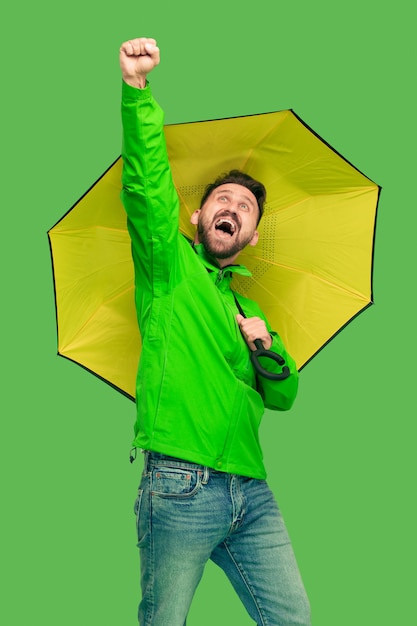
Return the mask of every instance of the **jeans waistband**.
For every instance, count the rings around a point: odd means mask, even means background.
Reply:
[[[167,466],[200,471],[205,475],[203,476],[213,475],[226,476],[225,473],[206,466],[188,461],[175,457],[148,450],[143,450],[144,456],[144,472],[148,472],[152,467],[159,466]]]

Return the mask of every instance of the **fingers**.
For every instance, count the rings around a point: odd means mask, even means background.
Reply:
[[[120,51],[124,53],[128,56],[141,56],[148,55],[152,57],[159,57],[159,48],[157,47],[156,40],[152,38],[136,38],[123,43],[120,49]]]
[[[258,338],[260,338],[267,332],[265,324],[259,317],[255,317],[245,318],[241,315],[239,313],[236,317],[239,326],[245,337],[249,341],[253,341]]]
[[[119,59],[123,80],[133,87],[141,89],[146,88],[146,77],[160,62],[160,52],[155,39],[149,38],[136,38],[125,42],[121,45]]]
[[[245,318],[239,314],[236,317],[237,322],[243,335],[251,350],[255,350],[254,339],[260,339],[263,343],[265,348],[269,349],[272,343],[272,339],[269,333],[264,321],[258,317]]]

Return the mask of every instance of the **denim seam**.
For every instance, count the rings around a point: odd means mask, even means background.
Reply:
[[[152,508],[151,485],[151,478],[149,474],[149,488],[148,495],[149,501],[148,506],[149,504],[148,526],[149,538],[150,568],[151,590],[149,594],[149,602],[145,619],[145,624],[152,625],[155,610],[154,587],[155,572],[154,561],[155,563],[154,552],[154,538],[152,530]]]
[[[152,502],[150,486],[151,486],[151,481],[150,474],[146,473],[146,464],[145,462],[144,474],[148,481],[148,491],[147,489],[148,505],[147,530],[149,539],[145,546],[141,550],[146,550],[149,556],[149,573],[147,594],[149,599],[147,604],[146,611],[143,616],[144,620],[144,626],[151,626],[154,617],[155,609],[154,587],[155,571],[154,544],[154,539],[152,531]],[[141,505],[143,499],[143,495],[142,493]]]
[[[243,524],[246,511],[246,500],[241,487],[240,477],[235,475],[230,475],[229,490],[232,507],[232,523],[228,534],[230,535],[238,529]]]
[[[268,626],[266,621],[265,621],[261,611],[261,608],[254,594],[251,586],[246,578],[244,572],[234,557],[226,541],[225,540],[224,545],[226,550],[234,564],[250,595],[252,599],[258,613],[259,617],[261,621],[261,626]]]

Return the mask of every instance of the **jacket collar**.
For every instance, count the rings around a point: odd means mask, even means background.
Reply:
[[[233,272],[245,276],[252,276],[251,272],[243,265],[228,265],[222,268],[221,269],[214,259],[208,255],[205,249],[203,243],[195,244],[191,242],[192,247],[208,271],[212,271],[218,273],[222,273],[223,276],[229,275],[231,278]]]

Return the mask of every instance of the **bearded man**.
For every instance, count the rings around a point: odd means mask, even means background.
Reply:
[[[134,449],[144,450],[144,468],[135,505],[141,572],[142,599],[139,605],[140,626],[183,626],[207,560],[211,559],[224,570],[253,620],[259,625],[280,626],[310,625],[309,606],[288,535],[278,507],[268,485],[257,431],[265,409],[288,410],[296,397],[298,382],[297,367],[256,303],[233,292],[230,285],[234,273],[248,275],[248,270],[235,262],[242,248],[258,242],[257,226],[262,215],[266,194],[264,186],[243,172],[233,169],[208,186],[199,207],[190,218],[197,231],[192,242],[179,233],[179,201],[171,176],[163,130],[163,114],[152,95],[146,75],[161,61],[155,39],[139,38],[124,43],[119,51],[123,82],[122,105],[123,137],[123,201],[127,214],[135,272],[137,318],[142,338],[142,349],[137,378]],[[258,376],[249,357],[256,339],[284,359],[288,374],[278,381]]]

